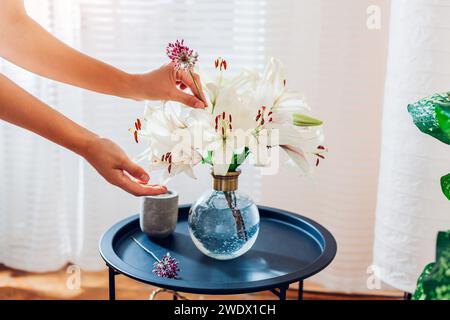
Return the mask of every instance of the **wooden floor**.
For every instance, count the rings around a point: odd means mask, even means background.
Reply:
[[[0,265],[0,300],[47,299],[68,299],[99,300],[108,298],[108,275],[106,271],[98,272],[90,272],[82,271],[79,278],[75,277],[72,273],[68,273],[66,269],[55,272],[39,274],[26,272],[10,269]],[[402,299],[402,293],[394,291],[377,292],[377,294],[349,294],[326,291],[322,288],[306,281],[304,299],[333,300],[389,299],[393,300]],[[146,300],[158,288],[136,282],[123,276],[116,276],[116,285],[117,299]],[[232,300],[275,299],[276,297],[269,291],[255,294],[216,296],[186,294],[182,295],[190,300],[199,299],[228,299]],[[163,292],[156,295],[155,299],[172,299],[172,293]],[[288,293],[288,299],[296,299],[296,288],[291,288]],[[77,279],[81,279],[79,288],[77,288]]]

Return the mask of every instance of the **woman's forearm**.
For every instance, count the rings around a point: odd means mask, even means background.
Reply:
[[[60,113],[48,106],[19,87],[3,75],[0,75],[0,118],[6,121],[31,131],[72,151],[83,156],[90,143],[98,137],[95,134],[77,124]]]
[[[32,72],[48,78],[100,93],[138,100],[168,100],[177,101],[191,107],[204,108],[206,100],[202,88],[194,88],[194,83],[187,71],[177,71],[172,64],[168,64],[156,70],[141,74],[130,74],[79,52],[60,41],[49,33],[27,15],[22,0],[0,0],[0,56]],[[189,94],[177,88],[182,84],[190,89],[194,95]],[[201,83],[198,75],[195,75],[197,83]]]
[[[72,121],[60,113],[40,101],[16,85],[7,78],[0,74],[0,119],[29,130],[82,156],[109,182],[136,196],[153,195],[167,192],[166,187],[143,185],[149,183],[149,176],[144,170],[128,158],[126,154],[115,144],[111,141],[100,137]]]
[[[127,98],[139,99],[140,93],[136,91],[141,89],[139,83],[139,76],[131,75],[114,67],[79,52],[68,46],[53,36],[27,15],[25,11],[20,8],[22,1],[16,1],[17,8],[0,12],[0,56],[32,72],[48,78],[97,92]]]

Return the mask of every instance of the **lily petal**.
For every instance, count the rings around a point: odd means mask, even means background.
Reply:
[[[294,162],[297,167],[301,169],[304,174],[308,176],[312,174],[313,170],[313,168],[308,161],[305,155],[301,149],[286,145],[281,145],[282,149],[286,152],[290,159]]]

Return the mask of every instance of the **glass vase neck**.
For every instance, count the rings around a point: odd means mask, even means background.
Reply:
[[[229,192],[236,191],[238,188],[238,178],[241,172],[240,171],[237,171],[233,172],[229,172],[225,175],[214,175],[214,173],[212,173],[213,181],[213,190],[218,191],[225,192]]]

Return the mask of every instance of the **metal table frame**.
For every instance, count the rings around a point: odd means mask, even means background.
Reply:
[[[107,264],[108,269],[109,273],[109,300],[116,301],[115,278],[117,276],[122,274],[117,271],[112,267]],[[286,294],[290,284],[286,284],[278,287],[278,286],[267,289],[271,292],[281,300],[286,300]],[[298,282],[298,301],[303,301],[303,279]],[[174,294],[174,300],[176,300],[176,296]],[[260,291],[253,291],[256,292],[262,292]],[[251,293],[250,291],[246,293]],[[124,276],[128,277],[127,275]],[[238,293],[241,294],[243,293]]]

